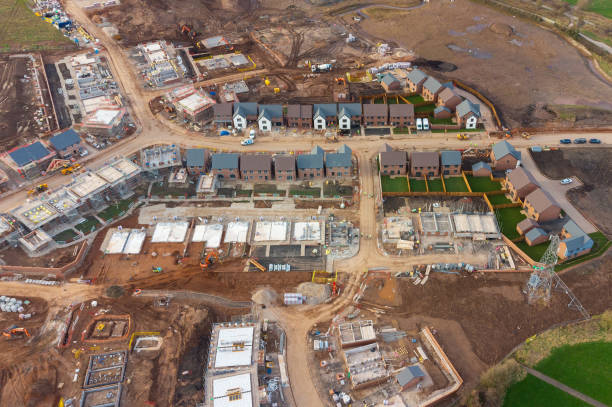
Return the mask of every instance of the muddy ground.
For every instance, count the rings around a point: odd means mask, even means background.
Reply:
[[[550,178],[557,179],[573,176],[579,177],[583,181],[584,186],[569,191],[568,196],[570,201],[592,222],[604,233],[610,238],[612,237],[612,208],[610,204],[610,196],[612,196],[612,163],[610,159],[612,152],[612,148],[585,149],[577,148],[565,148],[554,151],[544,151],[540,153],[531,153],[540,171]]]

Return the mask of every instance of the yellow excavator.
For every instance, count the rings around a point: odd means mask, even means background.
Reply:
[[[71,174],[80,168],[82,166],[78,163],[73,163],[72,165],[64,164],[64,166],[61,170],[61,174],[63,175],[67,175]]]
[[[48,190],[48,184],[44,183],[43,184],[39,184],[39,185],[32,189],[27,192],[28,195],[39,194],[47,190]]]

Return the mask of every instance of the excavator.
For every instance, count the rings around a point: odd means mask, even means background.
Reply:
[[[27,192],[28,195],[39,194],[47,190],[48,190],[48,184],[44,183],[45,184],[40,184]]]
[[[66,164],[65,163],[63,167],[61,170],[61,174],[63,175],[67,175],[71,174],[75,171],[79,169],[82,166],[78,163],[73,163],[72,165]]]
[[[27,330],[27,329],[22,327],[18,327],[14,325],[4,330],[3,329],[2,335],[9,339],[14,338],[20,338],[29,337],[31,336]]]
[[[265,267],[259,263],[256,259],[252,258],[249,258],[249,260],[250,264],[251,264],[261,271],[264,272],[266,271]]]
[[[216,250],[212,250],[206,254],[203,253],[200,261],[200,265],[203,271],[212,267],[215,263],[219,262],[219,258],[218,254]]]

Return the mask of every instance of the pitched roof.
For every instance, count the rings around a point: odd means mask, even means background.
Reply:
[[[521,153],[515,149],[512,145],[505,140],[503,140],[493,145],[492,150],[496,159],[499,159],[509,154],[513,155],[517,160],[521,160]],[[459,105],[458,107],[457,109],[459,109]],[[463,103],[466,101],[462,102]]]
[[[363,105],[363,114],[365,117],[372,116],[386,116],[388,112],[388,104],[383,104],[369,103]]]
[[[480,109],[480,105],[479,104],[475,104],[468,100],[469,99],[464,99],[462,102],[457,105],[456,110],[457,114],[461,117],[465,116],[466,115],[471,112],[472,113],[477,117],[481,117]]]
[[[288,105],[287,110],[287,117],[292,118],[312,118],[312,105],[304,105],[295,104],[291,105]]]
[[[447,87],[446,87],[439,93],[438,97],[444,101],[450,100],[453,97],[458,96],[453,90]]]
[[[565,244],[568,251],[575,251],[579,249],[590,248],[593,246],[594,242],[574,221],[570,219],[564,226],[563,228],[566,232],[570,234],[570,237],[562,240]]]
[[[415,365],[416,366],[410,366],[406,367],[399,372],[396,377],[399,384],[402,387],[407,384],[415,378],[424,377],[425,375],[421,368]]]
[[[437,106],[434,110],[434,114],[437,114],[443,111],[448,111],[446,112],[452,113],[452,111],[448,108],[444,106],[440,105],[441,106]]]
[[[577,236],[586,235],[586,234],[574,221],[570,219],[564,226],[563,229],[573,237]]]
[[[270,171],[272,166],[272,156],[267,154],[242,154],[240,158],[240,168],[242,171],[249,170],[266,170]]]
[[[231,103],[220,103],[213,105],[213,111],[215,116],[232,116],[233,110],[233,104]]]
[[[437,152],[427,152],[417,151],[413,152],[411,158],[412,166],[419,167],[423,167],[432,166],[436,167],[439,166],[439,156]]]
[[[398,80],[395,76],[390,73],[387,73],[382,77],[381,82],[382,83],[386,84],[388,86],[395,82],[398,82]]]
[[[461,152],[454,150],[446,150],[440,152],[440,157],[441,165],[461,165],[462,159]]]
[[[472,167],[472,171],[476,171],[481,169],[484,168],[490,171],[491,171],[491,167],[488,163],[482,161],[475,163]]]
[[[296,161],[298,169],[322,169],[324,165],[324,154],[301,154],[296,157]]]
[[[552,206],[557,206],[553,200],[541,189],[538,188],[529,194],[525,198],[525,203],[529,203],[537,212],[541,212],[547,209]]]
[[[390,116],[393,117],[413,117],[414,115],[414,105],[410,104],[393,104],[389,105]]]
[[[426,80],[427,76],[427,75],[418,69],[414,69],[408,73],[406,77],[411,82],[417,84],[424,80]]]
[[[20,167],[22,167],[32,162],[37,161],[51,154],[53,154],[39,141],[31,144],[17,149],[9,153],[10,156],[15,163]]]
[[[239,155],[235,153],[217,153],[212,155],[211,168],[220,170],[223,169],[237,169],[238,167]]]
[[[435,93],[441,90],[443,86],[442,85],[438,80],[432,77],[429,77],[425,82],[423,85],[424,88],[428,90],[432,93]]]
[[[188,149],[185,151],[186,163],[187,167],[204,167],[205,165],[206,154],[206,150],[201,148],[196,148],[192,149]]]
[[[393,148],[389,145],[386,143],[382,143],[384,144],[380,147],[379,152],[388,152],[393,151]]]
[[[283,112],[282,105],[259,105],[259,120],[263,117],[269,120],[276,118],[282,118]]]
[[[243,117],[250,116],[256,116],[258,113],[258,104],[253,102],[234,102],[234,117],[239,115]]]
[[[55,135],[49,139],[49,143],[51,144],[53,148],[59,151],[63,150],[76,144],[80,143],[81,141],[80,137],[78,133],[72,129],[69,129]]]
[[[324,117],[336,116],[337,114],[337,105],[335,104],[315,104],[313,107],[313,117],[321,116]]]
[[[518,228],[522,231],[528,230],[528,229],[539,226],[539,225],[534,219],[530,218],[525,218],[517,224],[517,228]]]
[[[531,241],[533,241],[541,236],[545,236],[549,235],[542,229],[538,227],[535,227],[527,232],[525,235],[525,238]]]
[[[274,157],[274,162],[276,170],[280,170],[284,171],[291,170],[295,170],[296,164],[295,156],[291,155],[277,155],[275,156]]]
[[[517,167],[508,174],[506,178],[512,185],[516,189],[520,189],[530,184],[537,185],[534,179],[531,174],[521,167]]]
[[[362,115],[362,111],[361,104],[359,103],[342,103],[338,105],[338,117],[341,117],[345,115],[349,117],[360,116]]]
[[[324,155],[325,153],[325,151],[319,146],[317,145],[313,147],[310,154],[315,154]]]
[[[385,151],[380,153],[380,166],[389,165],[406,165],[407,161],[407,155],[405,151]]]
[[[328,153],[325,158],[325,163],[327,167],[350,167],[352,164],[352,152],[350,148],[346,145],[342,145],[337,151],[336,153]]]

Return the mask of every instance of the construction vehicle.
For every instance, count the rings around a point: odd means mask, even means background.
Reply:
[[[18,327],[14,325],[2,331],[3,336],[10,339],[13,338],[20,338],[29,337],[31,336],[27,330],[27,329],[22,327]]]
[[[257,261],[257,260],[253,258],[249,258],[249,263],[251,264],[261,271],[264,272],[266,271],[266,268]]]
[[[203,271],[213,266],[215,263],[219,262],[219,258],[218,254],[216,250],[212,250],[206,254],[203,253],[201,258],[200,265]]]
[[[67,175],[71,174],[80,168],[82,166],[78,163],[75,163],[71,165],[65,164],[61,170],[61,174],[63,175]]]
[[[39,184],[39,185],[32,189],[27,192],[28,195],[37,194],[39,194],[47,190],[48,190],[48,184],[44,183],[43,184]]]
[[[161,273],[163,271],[162,267],[152,267],[152,272],[155,273]]]
[[[524,131],[521,135],[522,138],[526,139],[530,139],[530,137],[529,133],[525,132]]]
[[[469,134],[461,133],[459,134],[457,134],[457,139],[462,140],[469,140],[470,137]]]
[[[315,64],[311,65],[311,72],[316,73],[326,72],[330,72],[332,69],[332,64]]]
[[[187,37],[192,40],[195,40],[199,34],[190,26],[186,24],[183,24],[180,28],[181,34]]]

